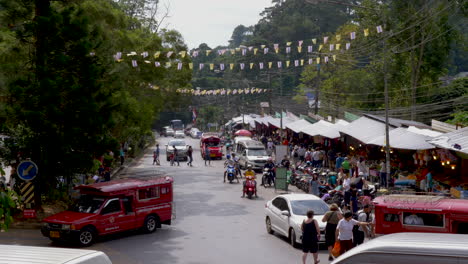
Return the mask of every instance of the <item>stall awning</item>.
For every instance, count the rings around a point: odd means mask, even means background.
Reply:
[[[391,148],[411,150],[420,150],[431,149],[436,148],[426,141],[433,138],[425,135],[410,132],[407,128],[400,127],[390,131],[389,136],[389,142]],[[376,137],[368,142],[367,144],[382,146],[386,146],[386,140],[385,134]]]
[[[311,123],[303,119],[301,119],[290,123],[286,125],[286,129],[287,128],[291,130],[296,133],[300,133],[301,132],[303,128],[307,127],[308,125],[312,125]]]
[[[468,154],[468,127],[467,127],[447,133],[441,135],[430,140],[429,143],[433,145],[438,147],[460,152],[467,154]]]
[[[385,135],[385,124],[379,121],[374,120],[367,117],[360,117],[360,118],[352,122],[348,125],[343,128],[341,132],[354,138],[366,144],[367,144],[372,140],[379,136]],[[391,126],[390,129],[394,129]]]
[[[313,124],[307,126],[302,129],[302,132],[310,136],[321,136],[329,138],[335,138],[340,136],[339,132],[333,129],[332,130],[333,125],[332,123],[322,120],[319,121]]]

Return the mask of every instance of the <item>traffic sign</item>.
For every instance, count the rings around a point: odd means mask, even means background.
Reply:
[[[33,179],[37,176],[38,172],[38,168],[36,164],[34,162],[30,161],[23,161],[18,165],[17,169],[17,173],[18,175],[22,180],[29,181]]]

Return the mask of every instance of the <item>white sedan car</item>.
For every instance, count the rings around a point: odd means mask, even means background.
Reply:
[[[295,247],[302,242],[302,236],[301,223],[307,218],[306,214],[308,210],[314,210],[314,219],[319,223],[321,237],[319,242],[325,242],[325,229],[326,223],[322,222],[323,215],[327,212],[329,208],[327,204],[318,197],[310,194],[292,194],[288,194],[280,195],[271,200],[266,203],[265,208],[266,217],[265,220],[267,232],[271,234],[275,232],[287,237],[293,247]]]
[[[185,138],[184,132],[180,130],[176,130],[178,131],[175,131],[174,138]]]

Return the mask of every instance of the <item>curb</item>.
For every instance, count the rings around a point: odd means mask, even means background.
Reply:
[[[11,224],[10,229],[41,229],[42,225],[42,223],[40,222],[17,222],[15,221]]]

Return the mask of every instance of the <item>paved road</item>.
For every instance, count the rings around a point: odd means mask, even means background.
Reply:
[[[230,184],[222,182],[223,172],[223,161],[212,161],[210,166],[205,166],[200,156],[199,141],[188,138],[184,139],[194,148],[194,167],[189,167],[183,162],[178,166],[171,167],[165,159],[165,151],[164,146],[170,138],[160,138],[159,143],[162,147],[161,166],[152,166],[152,154],[150,150],[137,164],[123,171],[120,177],[137,177],[157,175],[163,173],[174,177],[174,187],[176,210],[176,219],[171,226],[164,226],[152,234],[142,234],[134,232],[107,237],[90,247],[90,249],[100,250],[109,255],[113,263],[182,263],[187,264],[218,263],[300,263],[302,253],[300,249],[295,249],[290,246],[285,238],[267,234],[264,222],[264,203],[276,195],[272,189],[259,189],[259,198],[254,200],[240,198],[241,194],[241,184]],[[0,244],[11,244],[49,246],[58,246],[41,236],[39,230],[12,230],[0,234]],[[320,250],[321,263],[328,263],[326,250]],[[314,263],[311,256],[307,263]]]

